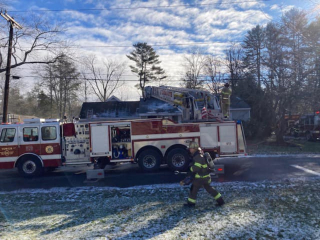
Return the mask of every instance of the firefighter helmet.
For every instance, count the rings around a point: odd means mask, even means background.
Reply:
[[[225,83],[224,85],[225,87],[229,87],[229,83]]]
[[[198,149],[199,148],[199,144],[197,142],[191,141],[189,144],[189,149]]]

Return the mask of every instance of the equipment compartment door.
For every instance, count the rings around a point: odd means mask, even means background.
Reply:
[[[110,156],[111,154],[110,143],[109,124],[103,123],[99,123],[101,124],[91,124],[90,127],[91,135],[90,133],[91,147],[91,151],[90,156],[92,157],[105,156]]]
[[[236,127],[233,123],[233,125],[225,126],[219,126],[220,144],[220,152],[223,153],[235,153],[237,152],[237,148]]]
[[[205,149],[207,148],[211,149],[219,146],[218,141],[217,128],[218,127],[211,124],[204,124],[200,125],[200,135],[201,147]]]

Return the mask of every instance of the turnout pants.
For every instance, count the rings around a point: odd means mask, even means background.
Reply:
[[[229,117],[229,113],[230,103],[228,102],[222,102],[222,109],[223,117],[227,116],[228,117]]]
[[[189,203],[194,204],[196,203],[197,194],[200,188],[204,187],[203,188],[216,200],[220,197],[221,197],[221,194],[215,190],[211,185],[210,187],[211,180],[210,176],[209,178],[203,178],[195,179],[192,184],[191,186],[189,195],[188,200]]]

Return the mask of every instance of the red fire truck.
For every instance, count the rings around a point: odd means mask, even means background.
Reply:
[[[246,154],[245,140],[241,123],[233,121],[227,121],[221,122],[217,121],[211,122],[207,121],[190,123],[178,123],[165,119],[143,119],[119,121],[62,123],[55,119],[28,119],[20,124],[0,124],[0,169],[17,168],[20,174],[25,177],[36,176],[42,173],[44,169],[53,169],[63,165],[70,165],[95,163],[103,169],[108,163],[125,162],[137,162],[144,171],[155,171],[163,164],[167,164],[172,170],[179,171],[187,170],[189,163],[189,157],[187,149],[189,141],[197,141],[205,152],[209,152],[213,158],[220,156],[237,156]]]
[[[320,139],[320,111],[317,111],[313,113],[315,114],[308,114],[300,116],[296,122],[296,124],[290,128],[290,135],[294,136],[295,137],[304,137],[309,141],[319,141]]]

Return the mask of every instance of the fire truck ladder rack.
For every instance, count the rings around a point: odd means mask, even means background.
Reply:
[[[215,95],[205,90],[198,90],[194,89],[180,88],[168,86],[162,86],[158,87],[152,86],[147,86],[145,89],[145,95],[147,99],[153,97],[174,105],[178,107],[182,112],[182,117],[183,121],[194,120],[204,120],[217,121],[221,122],[223,118],[220,107],[219,101]]]

